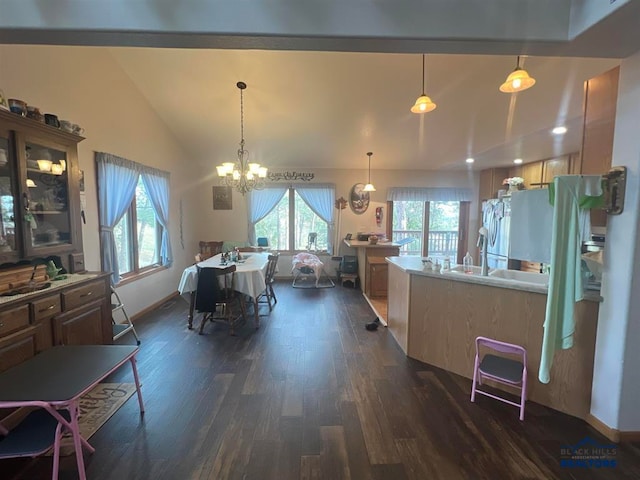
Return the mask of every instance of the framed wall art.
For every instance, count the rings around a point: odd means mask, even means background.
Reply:
[[[213,210],[232,210],[232,188],[228,186],[213,186]]]
[[[363,191],[365,185],[361,183],[356,183],[351,189],[349,197],[349,204],[351,209],[354,213],[359,215],[364,213],[368,208],[370,201],[370,196],[369,192]]]

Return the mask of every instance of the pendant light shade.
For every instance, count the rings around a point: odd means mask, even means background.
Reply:
[[[368,166],[368,183],[364,186],[363,191],[368,192],[375,192],[376,190],[373,184],[371,184],[370,165],[371,167],[371,156],[374,154],[371,152],[367,152],[367,156],[369,157]]]
[[[426,113],[432,111],[436,109],[436,104],[432,101],[430,97],[425,94],[425,56],[423,53],[422,58],[422,94],[417,99],[415,103],[411,108],[411,112],[419,114]]]
[[[520,55],[517,58],[517,63],[516,67],[512,73],[510,73],[506,80],[499,88],[500,91],[506,93],[516,93],[527,89],[531,87],[536,83],[535,79],[528,74],[528,72],[520,67]]]

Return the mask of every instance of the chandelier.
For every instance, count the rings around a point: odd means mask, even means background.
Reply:
[[[233,162],[226,162],[216,167],[221,185],[232,187],[243,195],[252,190],[258,190],[264,188],[266,178],[268,169],[262,166],[258,163],[249,163],[248,158],[249,152],[245,149],[243,91],[248,86],[243,82],[238,82],[237,86],[240,91],[240,108],[241,134],[240,147],[237,151],[237,161]]]

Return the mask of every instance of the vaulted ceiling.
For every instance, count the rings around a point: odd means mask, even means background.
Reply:
[[[253,159],[271,167],[296,168],[366,168],[366,151],[374,151],[373,169],[466,169],[464,158],[475,157],[474,169],[508,164],[515,158],[524,158],[524,162],[576,151],[580,148],[584,81],[609,69],[640,47],[640,30],[635,27],[640,2],[580,0],[505,0],[432,2],[413,0],[370,2],[352,0],[305,2],[287,0],[228,2],[178,2],[114,0],[107,5],[71,0],[55,7],[35,0],[5,0],[0,25],[0,43],[30,43],[109,46],[112,54],[186,150],[205,166],[233,159],[240,139],[239,79],[249,84],[245,94],[245,138]],[[497,88],[514,67],[517,53],[528,54],[523,65],[538,82],[532,89],[515,95],[502,94]],[[422,90],[422,53],[426,52],[426,92],[438,105],[437,110],[419,117],[408,110]],[[550,134],[551,127],[567,124],[569,132],[561,138]]]

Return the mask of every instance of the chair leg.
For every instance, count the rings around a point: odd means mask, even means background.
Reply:
[[[474,368],[473,379],[471,397],[471,402],[475,402],[476,388],[476,382],[478,375],[478,362],[479,360],[477,355],[476,355],[474,363]]]
[[[526,400],[527,384],[527,374],[526,367],[523,372],[522,387],[521,394],[520,417],[519,416],[520,421],[524,421],[525,404]]]
[[[199,334],[202,335],[204,327],[205,324],[208,319],[208,317],[206,313],[204,314],[203,315],[202,320],[199,329]]]
[[[273,298],[274,302],[274,305],[277,304],[277,299],[273,288],[271,284],[270,283],[267,287],[269,291],[271,298]]]
[[[62,432],[62,425],[59,423],[56,428],[55,434],[54,445],[53,465],[52,472],[52,480],[58,480],[59,467],[60,451],[60,447]]]

